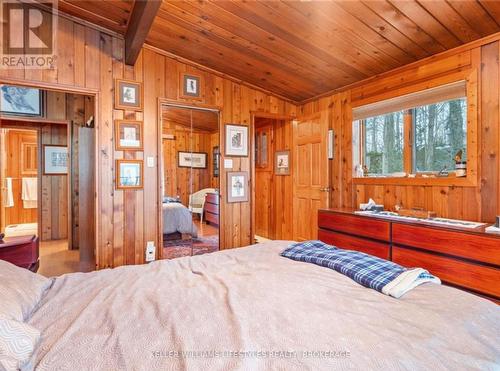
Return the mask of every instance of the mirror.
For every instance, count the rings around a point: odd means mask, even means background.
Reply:
[[[161,112],[162,130],[162,185],[163,193],[162,216],[162,237],[163,243],[162,258],[169,259],[184,256],[190,256],[219,251],[219,143],[219,115],[217,111],[168,105],[164,105]]]

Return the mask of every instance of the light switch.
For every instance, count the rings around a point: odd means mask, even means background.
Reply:
[[[232,169],[233,167],[233,160],[231,159],[224,159],[224,168],[227,169]]]
[[[150,156],[151,157],[147,157],[147,167],[153,168],[155,165],[155,161],[154,157]]]

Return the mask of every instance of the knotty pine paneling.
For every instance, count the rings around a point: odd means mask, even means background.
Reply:
[[[296,106],[263,92],[182,63],[148,48],[143,48],[135,65],[131,67],[124,65],[124,41],[118,37],[62,17],[58,23],[57,66],[49,70],[0,70],[0,80],[13,82],[20,81],[33,85],[41,84],[61,89],[75,89],[92,95],[97,93],[96,130],[97,151],[96,158],[98,171],[97,190],[97,268],[103,268],[129,264],[139,264],[144,262],[144,252],[146,241],[154,241],[158,247],[159,232],[158,223],[153,222],[159,214],[158,169],[157,164],[161,153],[158,144],[158,98],[165,98],[184,103],[190,102],[179,98],[179,72],[186,71],[203,75],[204,83],[201,103],[221,107],[221,123],[251,124],[251,111],[259,111],[284,115],[295,113]],[[222,195],[221,216],[221,249],[248,245],[251,241],[251,212],[250,203],[227,204],[225,191],[226,171],[222,168],[220,178]],[[134,158],[142,159],[149,156],[155,157],[155,168],[145,167],[144,189],[136,191],[115,190],[114,177],[115,159]],[[124,118],[144,120],[144,152],[123,152],[114,150],[113,133],[113,120]],[[114,110],[113,103],[114,78],[125,78],[144,82],[144,112]],[[250,171],[252,158],[233,158],[233,171]],[[220,140],[222,154],[224,149]]]
[[[299,114],[308,114],[322,110],[329,110],[331,118],[330,127],[334,129],[334,139],[335,145],[334,160],[330,161],[332,194],[331,193],[331,207],[355,207],[371,198],[392,210],[397,203],[409,208],[420,207],[435,211],[440,216],[444,217],[493,222],[496,215],[500,214],[499,158],[500,154],[499,103],[500,70],[499,65],[499,41],[452,54],[448,53],[442,57],[438,56],[427,61],[369,80],[358,86],[299,106]],[[468,156],[477,155],[479,179],[477,187],[356,184],[352,183],[352,106],[365,104],[389,97],[395,89],[403,93],[410,91],[416,87],[424,89],[429,86],[431,80],[440,79],[444,81],[454,75],[477,69],[479,92],[477,105],[478,131],[478,144],[477,153],[472,153]]]

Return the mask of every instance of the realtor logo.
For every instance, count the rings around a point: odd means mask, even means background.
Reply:
[[[47,1],[43,2],[25,2],[10,0],[0,0],[1,4],[1,10],[2,28],[1,26],[2,53],[0,61],[0,68],[10,68],[14,69],[27,68],[52,68],[55,60],[54,52],[55,50],[55,34],[57,17],[54,13],[56,7],[56,3]]]

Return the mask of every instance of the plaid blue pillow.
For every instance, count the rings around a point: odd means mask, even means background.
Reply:
[[[393,262],[389,261],[357,251],[345,250],[326,244],[320,241],[314,240],[291,244],[288,248],[283,251],[280,255],[294,260],[312,263],[320,266],[327,267],[347,276],[363,286],[368,287],[381,292],[385,286],[392,282],[404,272],[409,270]],[[422,270],[416,277],[420,283],[436,280],[438,280],[427,272]],[[408,288],[413,283],[408,283]]]

